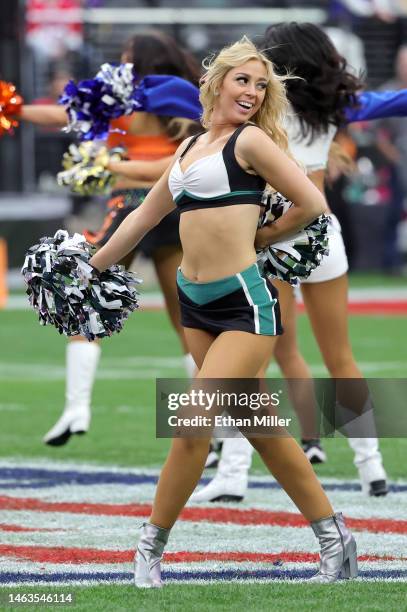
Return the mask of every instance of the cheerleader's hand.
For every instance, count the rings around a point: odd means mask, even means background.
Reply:
[[[273,232],[272,226],[272,222],[266,222],[262,227],[257,230],[255,237],[255,241],[254,246],[257,251],[264,249],[271,244],[273,240],[272,236]]]
[[[84,287],[88,287],[94,277],[98,277],[100,274],[98,270],[91,265],[84,261],[78,259],[77,264],[77,276],[81,285]]]

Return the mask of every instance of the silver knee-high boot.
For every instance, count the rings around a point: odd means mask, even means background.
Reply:
[[[142,530],[138,543],[134,562],[135,564],[135,586],[139,588],[158,588],[162,587],[160,563],[163,555],[164,547],[167,543],[170,531],[169,529],[165,529],[149,523],[143,523]]]
[[[342,513],[336,513],[334,516],[316,521],[311,523],[311,527],[319,541],[321,547],[320,558],[320,567],[318,573],[310,579],[311,582],[322,583],[331,583],[336,581],[339,577],[344,578],[355,578],[358,574],[356,541],[353,536],[346,526],[344,520]]]

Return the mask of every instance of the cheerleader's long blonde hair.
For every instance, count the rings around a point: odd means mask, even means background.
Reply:
[[[203,63],[206,73],[201,79],[200,98],[203,109],[201,120],[203,127],[210,128],[212,114],[217,97],[216,93],[220,88],[227,73],[232,69],[242,65],[251,60],[260,60],[266,68],[267,74],[267,85],[264,99],[260,108],[250,120],[265,132],[276,144],[281,149],[289,155],[288,137],[283,126],[283,119],[289,110],[288,101],[286,97],[284,82],[290,76],[279,76],[274,71],[272,63],[245,35],[241,40],[222,49],[217,56],[205,59]]]

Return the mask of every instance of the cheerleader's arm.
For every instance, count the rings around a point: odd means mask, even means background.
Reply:
[[[121,260],[136,247],[143,237],[176,207],[168,185],[169,176],[173,165],[191,138],[187,138],[178,148],[172,159],[172,162],[148,194],[140,206],[126,217],[109,240],[88,262],[97,269],[102,271]]]
[[[134,160],[110,161],[107,166],[107,169],[114,174],[119,175],[119,178],[124,177],[127,179],[145,183],[155,183],[162,175],[168,167],[172,160],[172,156],[168,156],[161,159],[155,160]]]
[[[68,118],[64,108],[57,104],[41,105],[31,104],[28,105],[24,104],[21,109],[21,113],[18,118],[40,126],[48,126],[63,127],[67,125]]]
[[[248,126],[237,138],[235,149],[236,159],[244,161],[248,166],[245,171],[253,170],[277,191],[290,201],[292,205],[288,211],[278,219],[270,224],[258,230],[256,234],[256,248],[263,248],[292,235],[302,229],[327,210],[327,205],[325,199],[321,193],[292,159],[277,146],[260,128],[253,126]]]

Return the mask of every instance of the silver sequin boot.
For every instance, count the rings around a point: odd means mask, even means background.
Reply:
[[[333,583],[339,578],[353,578],[358,575],[357,554],[355,539],[346,526],[344,520],[342,513],[336,513],[334,516],[316,521],[311,523],[311,527],[319,541],[321,549],[320,556],[320,565],[319,572],[309,580],[312,582],[319,583]]]
[[[160,562],[162,558],[164,547],[168,540],[170,530],[158,527],[149,523],[143,523],[142,530],[138,543],[134,562],[135,564],[135,586],[139,588],[158,588],[162,587]]]

